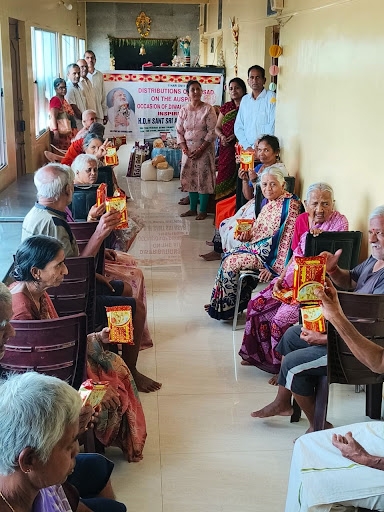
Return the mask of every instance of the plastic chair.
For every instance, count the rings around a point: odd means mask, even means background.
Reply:
[[[33,371],[57,377],[65,381],[77,390],[86,377],[86,365],[87,343],[86,325],[87,317],[83,312],[79,314],[60,318],[45,320],[16,320],[10,321],[16,332],[15,338],[10,338],[5,345],[5,353],[0,365],[3,371],[21,373],[28,371]]]
[[[52,144],[50,145],[54,152],[55,150],[57,154],[61,156],[64,156],[66,153],[66,151],[58,148],[54,145]]]
[[[44,151],[44,155],[48,162],[55,163],[61,163],[62,160],[64,155],[61,156],[52,152],[48,151]]]
[[[89,211],[92,206],[96,204],[96,200],[98,185],[75,185],[72,199],[72,203],[69,205],[69,209],[71,210],[73,218],[77,221],[86,221],[88,216]]]
[[[382,384],[384,380],[384,374],[378,374],[373,372],[359,361],[351,352],[332,324],[328,322],[327,329],[328,344],[327,375],[320,378],[316,391],[314,430],[323,430],[325,425],[327,410],[329,387],[331,383],[359,385],[366,385],[366,415],[373,419],[381,419]],[[372,294],[363,294],[344,292],[338,292],[339,298],[344,313],[358,331],[364,336],[384,348],[384,295]]]
[[[244,270],[240,271],[239,279],[238,284],[236,296],[235,308],[233,320],[232,330],[235,331],[237,327],[237,324],[239,309],[242,285],[243,280],[248,277],[252,277],[254,281],[254,287],[255,289],[259,281],[258,277],[259,273],[259,270],[251,270]],[[261,208],[261,204],[264,198],[264,197],[259,186],[257,186],[255,190],[255,219],[259,215]],[[288,192],[293,193],[295,185],[295,177],[287,176],[289,177],[285,177],[286,187],[285,187]],[[243,197],[242,190],[243,189],[239,190],[239,182],[238,180],[237,195],[237,201]],[[237,179],[241,182],[240,178]],[[240,196],[240,190],[242,191]]]
[[[95,272],[95,259],[92,257],[76,257],[74,258],[67,258],[65,262],[68,269],[68,273],[60,286],[53,288],[47,290],[57,312],[60,317],[77,314],[85,311],[87,318],[87,334],[95,331],[95,295],[96,291]]]

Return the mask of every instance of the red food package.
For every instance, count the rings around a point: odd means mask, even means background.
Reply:
[[[115,146],[110,146],[106,148],[106,154],[104,158],[104,162],[106,166],[114,166],[118,165],[119,161],[118,159],[117,150]]]
[[[109,212],[112,208],[120,212],[120,221],[115,229],[122,229],[128,227],[128,217],[127,210],[126,197],[124,193],[120,192],[118,195],[111,197],[107,197],[105,201],[106,205],[106,211]]]
[[[89,379],[82,383],[79,389],[79,393],[82,400],[82,406],[90,405],[94,408],[100,404],[104,396],[109,385],[109,381],[104,381],[96,382]]]
[[[133,329],[132,308],[129,306],[115,306],[111,307],[106,307],[107,318],[110,331],[110,343],[124,343],[134,345],[133,334]]]
[[[253,170],[254,168],[254,152],[241,150],[240,155],[240,170],[248,172],[249,170]]]
[[[319,299],[314,293],[316,289],[324,289],[326,269],[326,256],[315,256],[313,257],[295,257],[295,264],[293,280],[293,301],[301,303],[319,303]]]
[[[234,237],[236,237],[241,233],[247,231],[249,231],[252,227],[254,223],[254,219],[237,219],[236,221],[237,223],[234,234]]]
[[[284,303],[289,304],[293,303],[292,302],[293,294],[293,290],[291,289],[281,289],[280,291],[276,292],[273,291],[273,297],[279,300]]]
[[[326,331],[325,323],[325,319],[323,315],[321,306],[316,304],[316,305],[303,306],[301,309],[303,327],[309,330],[320,332],[322,333]]]
[[[97,195],[96,199],[97,203],[97,206],[99,206],[105,202],[107,197],[107,184],[105,183],[101,183],[98,188],[97,191]]]

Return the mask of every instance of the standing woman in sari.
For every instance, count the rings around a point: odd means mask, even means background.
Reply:
[[[279,276],[290,259],[290,246],[296,219],[301,211],[301,202],[296,196],[285,191],[285,182],[284,175],[281,169],[272,166],[264,170],[260,177],[260,184],[263,195],[268,201],[262,209],[251,230],[240,234],[239,238],[244,244],[224,254],[222,261],[217,274],[209,305],[205,306],[206,311],[212,318],[225,320],[233,318],[240,270],[251,269],[260,269],[259,281],[268,281],[274,276]],[[246,307],[251,296],[252,288],[247,280],[244,280],[241,291],[240,306],[240,311]]]
[[[51,98],[49,106],[50,108],[50,123],[51,141],[58,149],[67,150],[71,143],[71,139],[77,135],[77,131],[76,127],[72,128],[72,119],[74,122],[74,112],[70,104],[65,99],[66,91],[67,93],[66,82],[61,77],[54,80],[54,87],[56,95]],[[63,134],[59,133],[58,122],[58,117],[65,114],[67,117],[71,126],[71,131],[67,134]]]
[[[234,132],[234,125],[242,97],[246,94],[246,85],[241,78],[236,77],[230,80],[228,87],[231,101],[227,102],[221,107],[216,126],[215,131],[219,139],[218,173],[216,178],[215,197],[216,201],[223,199],[234,194],[236,190],[237,178],[235,155],[235,146],[236,138]]]

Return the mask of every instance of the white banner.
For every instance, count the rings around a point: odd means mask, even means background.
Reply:
[[[186,90],[186,85],[189,80],[196,80],[201,83],[203,91],[202,100],[212,105],[221,105],[223,90],[223,75],[219,73],[206,73],[192,74],[188,71],[182,72],[165,71],[160,73],[156,71],[111,71],[104,73],[104,79],[108,112],[108,121],[105,134],[106,137],[115,137],[119,135],[126,135],[128,139],[136,140],[155,137],[165,137],[169,133],[175,137],[175,126],[179,110],[189,100]]]

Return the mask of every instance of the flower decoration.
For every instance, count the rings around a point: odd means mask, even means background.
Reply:
[[[239,31],[239,27],[237,22],[236,21],[235,17],[231,18],[230,19],[230,24],[233,42],[234,44],[234,49],[235,63],[234,67],[235,75],[236,77],[238,73],[238,59]]]
[[[137,16],[136,21],[136,26],[140,36],[145,38],[149,35],[151,28],[151,21],[152,21],[150,17],[146,15],[144,11],[141,11],[139,15]]]

